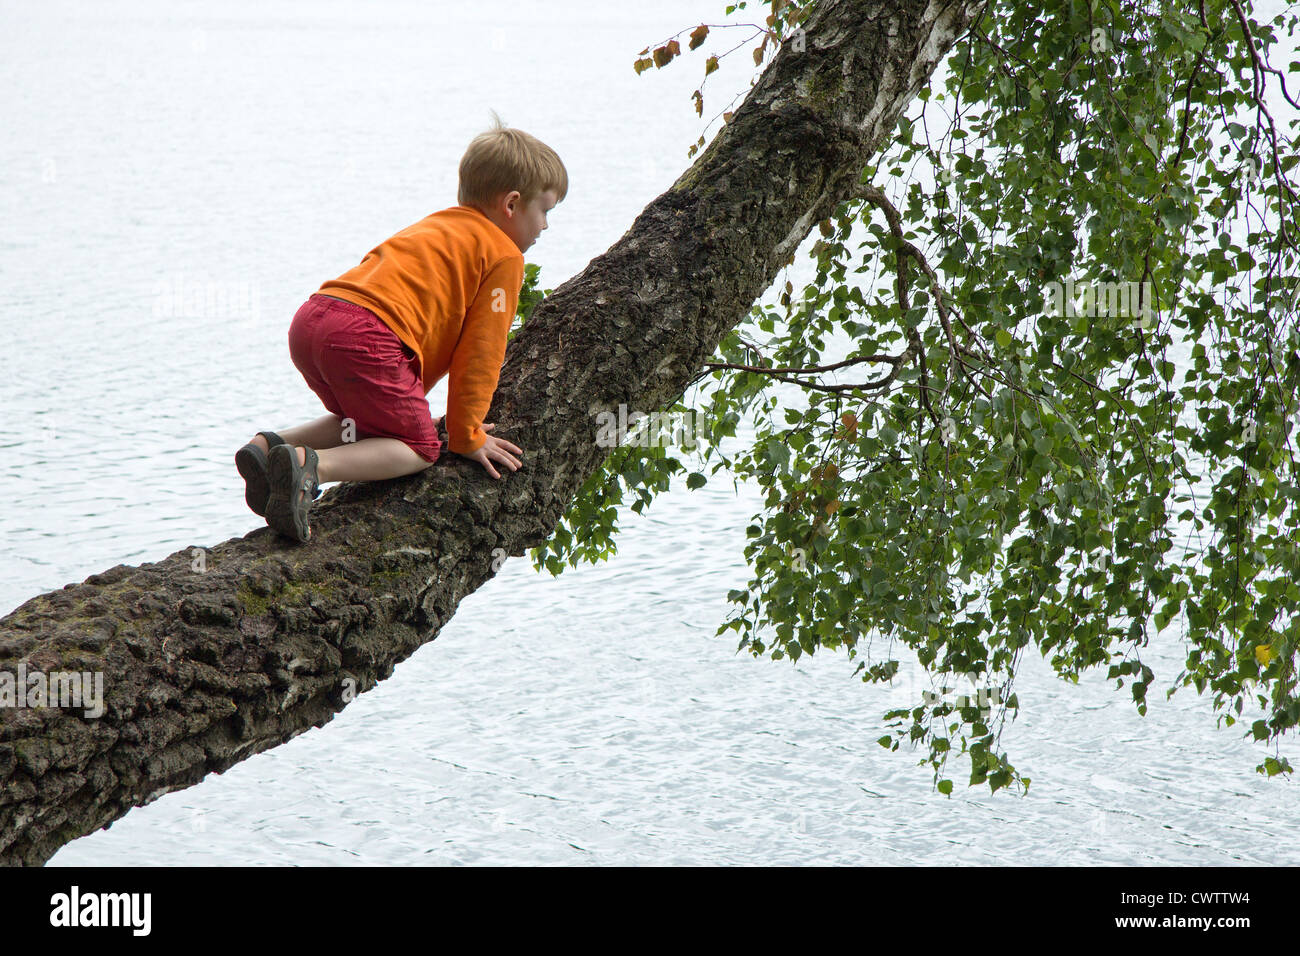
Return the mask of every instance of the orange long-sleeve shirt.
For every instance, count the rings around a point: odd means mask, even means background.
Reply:
[[[482,426],[496,388],[524,274],[524,257],[511,238],[477,208],[460,205],[436,212],[402,230],[367,253],[358,266],[322,284],[317,291],[349,301],[372,311],[416,354],[425,394],[445,375],[450,374],[446,426],[450,451],[467,455],[482,446],[487,436]]]

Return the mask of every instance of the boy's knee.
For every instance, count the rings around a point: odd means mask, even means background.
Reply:
[[[430,467],[436,463],[437,457],[431,460],[426,455],[424,451],[407,444],[407,448],[414,459],[414,466],[417,471],[422,471]]]

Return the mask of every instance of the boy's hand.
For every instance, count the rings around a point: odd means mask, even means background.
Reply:
[[[493,461],[506,465],[513,471],[517,471],[520,466],[520,461],[511,454],[522,455],[522,450],[507,440],[488,435],[484,444],[468,456],[473,460],[478,462],[495,479],[502,477],[492,465]],[[490,431],[495,425],[490,423],[483,426],[485,432]]]

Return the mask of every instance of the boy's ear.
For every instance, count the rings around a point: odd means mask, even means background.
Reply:
[[[503,194],[502,203],[502,210],[507,216],[512,217],[516,210],[516,207],[520,202],[522,198],[520,191],[514,190]]]

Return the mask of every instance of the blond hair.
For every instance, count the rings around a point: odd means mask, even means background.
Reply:
[[[493,111],[494,126],[471,141],[459,165],[458,202],[463,205],[488,206],[501,194],[515,190],[520,191],[522,202],[530,202],[542,192],[553,189],[557,195],[557,202],[564,199],[568,185],[567,170],[554,150],[526,132],[507,127]]]

